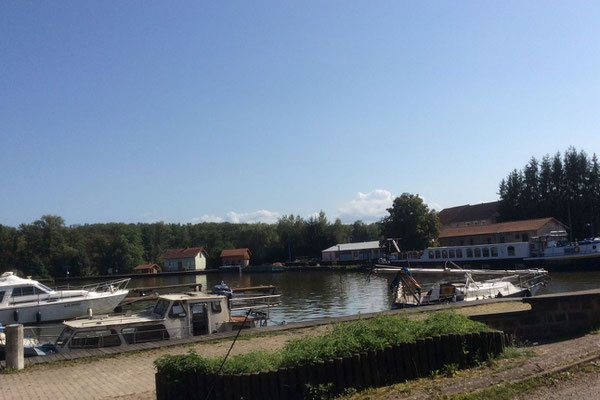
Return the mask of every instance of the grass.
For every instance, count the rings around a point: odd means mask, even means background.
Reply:
[[[323,335],[289,340],[282,349],[269,353],[262,351],[256,351],[231,357],[223,364],[222,374],[234,374],[263,371],[350,355],[371,350],[380,350],[388,345],[413,342],[417,339],[447,333],[464,333],[490,330],[486,325],[471,320],[467,317],[449,312],[438,312],[429,315],[425,320],[416,321],[394,316],[381,316],[371,319],[336,324],[330,333]],[[222,358],[204,358],[191,351],[184,355],[166,355],[156,360],[155,365],[159,371],[174,379],[186,372],[218,373],[223,360]]]

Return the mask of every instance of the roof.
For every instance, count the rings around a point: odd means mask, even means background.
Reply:
[[[237,249],[225,249],[221,251],[220,257],[245,257],[246,255],[250,256],[251,254],[250,250],[247,248],[241,248]]]
[[[447,225],[453,223],[490,219],[495,222],[499,201],[484,203],[474,205],[465,205],[444,209],[439,212],[438,216],[442,225]]]
[[[134,268],[134,270],[139,270],[156,269],[160,269],[160,267],[156,264],[145,264],[143,265],[139,265]]]
[[[333,246],[321,251],[323,252],[346,251],[368,250],[373,249],[380,249],[380,241],[370,241],[368,242],[361,242],[353,243],[337,244]]]
[[[202,252],[206,253],[203,247],[191,247],[183,249],[167,249],[163,255],[163,259],[168,259],[189,258],[195,258],[198,254],[198,253]]]
[[[463,236],[481,235],[514,232],[538,230],[550,222],[554,222],[564,226],[562,223],[554,218],[548,217],[550,218],[544,218],[527,220],[506,222],[493,224],[453,228],[447,228],[442,230],[438,238],[458,237]]]

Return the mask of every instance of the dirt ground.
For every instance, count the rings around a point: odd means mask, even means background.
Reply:
[[[529,378],[537,377],[546,372],[559,370],[564,367],[580,362],[598,362],[593,359],[600,359],[600,335],[594,334],[589,334],[585,336],[551,343],[539,344],[535,343],[526,347],[526,352],[530,355],[512,359],[502,359],[487,365],[459,372],[451,377],[438,376],[433,378],[424,378],[419,380],[363,392],[348,398],[354,400],[385,400],[402,399],[419,400],[432,399],[442,395],[452,395],[470,393],[500,384],[514,382]],[[600,367],[594,372],[576,375],[571,379],[564,381],[558,381],[550,387],[541,387],[523,396],[522,400],[541,399],[568,399],[599,398],[600,388]]]

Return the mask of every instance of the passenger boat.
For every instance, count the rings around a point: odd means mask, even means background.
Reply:
[[[6,325],[12,323],[28,324],[72,319],[90,314],[111,312],[126,296],[128,292],[126,287],[130,279],[124,279],[84,286],[79,289],[54,290],[35,280],[17,277],[13,272],[5,272],[0,277],[0,323]]]
[[[217,291],[224,294],[209,294],[198,291],[160,295],[155,304],[147,311],[132,315],[97,316],[72,320],[63,322],[64,328],[56,341],[52,345],[39,343],[35,351],[48,354],[69,352],[73,350],[125,346],[147,342],[180,339],[266,325],[270,307],[278,305],[279,295],[264,295],[232,298],[230,289],[225,290],[221,286]]]
[[[517,274],[481,281],[475,281],[469,272],[464,271],[464,280],[452,280],[435,283],[432,287],[425,291],[407,268],[402,268],[397,274],[391,286],[394,297],[392,308],[401,308],[449,302],[475,301],[486,299],[508,297],[527,297],[535,295],[539,288],[544,285],[548,278],[547,270],[531,270],[524,274]]]
[[[600,268],[600,238],[592,238],[569,243],[566,231],[553,231],[548,234],[533,238],[528,242],[494,243],[489,244],[436,247],[427,248],[423,251],[397,252],[392,254],[389,258],[381,261],[397,266],[434,268],[444,264],[447,260],[461,264],[466,268],[484,268],[491,269],[543,267],[547,269],[589,269]]]

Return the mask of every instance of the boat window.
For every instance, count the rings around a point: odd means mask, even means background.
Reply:
[[[438,259],[441,257],[440,251],[438,250],[436,250],[435,253],[435,258]]]
[[[515,256],[515,250],[514,246],[508,246],[507,249],[508,256]]]
[[[497,257],[498,255],[498,249],[495,247],[491,247],[491,256],[493,257]]]
[[[442,258],[447,259],[448,257],[448,255],[447,250],[442,250]]]
[[[456,249],[456,256],[457,258],[461,258],[463,257],[462,250],[463,249]]]
[[[168,300],[163,299],[159,299],[154,308],[152,312],[158,315],[163,319],[165,315],[167,310],[170,303]]]
[[[473,256],[473,252],[471,248],[467,248],[466,251],[466,255],[468,258],[472,258]]]
[[[125,340],[128,344],[132,344],[152,341],[156,341],[165,340],[169,339],[169,335],[167,331],[163,325],[148,325],[146,326],[142,326],[135,328],[123,328],[121,332]]]
[[[451,258],[455,258],[455,251],[453,250],[449,250],[449,257]]]
[[[89,331],[79,332],[74,335],[69,345],[70,348],[88,348],[111,347],[118,346],[121,344],[120,339],[117,333],[114,329],[106,329],[99,331]]]
[[[22,287],[17,287],[13,288],[12,293],[12,297],[17,297],[22,296],[33,295],[34,293],[34,287],[32,286],[24,286]]]
[[[182,318],[186,316],[187,315],[182,304],[178,301],[174,302],[171,308],[169,315],[170,318]]]
[[[484,248],[483,247],[482,252],[483,257],[489,257],[489,250],[488,248]]]
[[[434,252],[432,251],[428,251],[428,257],[429,259],[433,259],[434,257]]]
[[[475,248],[474,251],[474,256],[477,257],[481,257],[481,249],[479,248]]]
[[[220,301],[216,301],[211,303],[211,309],[213,313],[220,313],[222,310],[221,303]]]
[[[46,293],[52,292],[52,289],[40,283],[38,283],[38,287],[37,289],[39,292],[41,288],[42,291],[40,292],[48,292]]]
[[[5,293],[5,291],[0,291],[0,303],[2,303]]]

